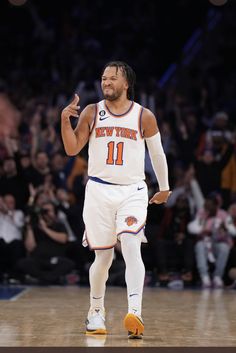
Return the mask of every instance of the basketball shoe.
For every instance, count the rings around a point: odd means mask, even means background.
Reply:
[[[202,284],[202,288],[206,289],[211,288],[211,280],[209,276],[210,275],[202,275],[201,278]]]
[[[213,287],[216,289],[220,289],[224,287],[224,284],[221,278],[222,277],[216,276],[214,276],[213,281]]]
[[[141,339],[143,336],[144,329],[144,325],[141,317],[138,316],[131,313],[129,313],[125,316],[124,321],[124,325],[125,327],[128,331],[128,338],[133,339]]]
[[[88,316],[86,322],[86,334],[106,334],[107,332],[105,325],[105,311],[99,308],[96,308],[89,311]]]

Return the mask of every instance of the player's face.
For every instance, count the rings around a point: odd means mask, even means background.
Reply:
[[[108,67],[104,70],[101,81],[101,85],[103,93],[105,99],[112,101],[116,100],[124,94],[127,95],[128,84],[126,79],[121,69],[120,68],[112,67]]]

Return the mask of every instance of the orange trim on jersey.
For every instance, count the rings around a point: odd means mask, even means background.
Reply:
[[[95,112],[93,120],[93,124],[91,128],[90,129],[90,135],[91,135],[95,127],[97,121],[97,117],[98,109],[97,102],[95,105]]]
[[[106,104],[106,100],[104,103],[104,104],[106,108],[110,115],[111,114],[113,117],[118,118],[123,117],[127,115],[127,114],[131,112],[131,111],[134,106],[134,101],[132,101],[130,106],[126,112],[122,114],[115,114],[111,112]]]
[[[106,247],[93,247],[93,248],[89,246],[90,249],[93,250],[107,250],[113,248],[115,248],[113,247],[117,244],[115,243],[116,244]]]
[[[116,244],[115,242],[113,245],[106,246],[94,247],[91,246],[88,238],[88,234],[86,230],[85,231],[85,240],[86,240],[90,250],[105,250],[113,248]],[[82,243],[83,245],[83,242]]]
[[[142,116],[144,108],[141,106],[139,115],[139,119],[138,123],[139,133],[142,140],[144,137],[142,130]]]
[[[142,228],[144,228],[144,227],[146,223],[145,221],[138,229],[139,230],[134,231],[126,230],[124,230],[118,233],[117,236],[121,235],[122,233],[137,234],[139,233]]]

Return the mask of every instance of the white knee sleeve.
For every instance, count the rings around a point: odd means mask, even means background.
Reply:
[[[141,241],[140,237],[138,237],[128,234],[124,233],[120,238],[121,242],[122,253],[125,261],[126,267],[125,277],[127,286],[128,307],[128,311],[137,315],[141,316],[142,298],[143,288],[144,282],[145,270],[141,255]]]
[[[106,285],[105,285],[108,278],[108,272],[113,260],[114,253],[114,249],[100,250],[95,250],[95,260],[91,266],[89,271],[90,289],[90,309],[99,308],[104,308],[104,300]]]

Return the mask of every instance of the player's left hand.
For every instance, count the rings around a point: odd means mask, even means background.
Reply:
[[[149,204],[156,203],[154,204],[159,204],[166,203],[171,193],[170,189],[165,191],[160,191],[154,194],[154,196],[149,200]]]

